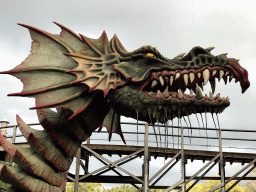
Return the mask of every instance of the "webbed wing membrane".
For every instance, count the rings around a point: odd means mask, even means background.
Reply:
[[[10,74],[20,79],[23,84],[23,91],[19,93],[8,94],[11,96],[20,96],[33,97],[37,100],[35,109],[55,107],[62,107],[70,109],[74,112],[70,119],[80,114],[96,99],[103,99],[108,94],[109,90],[126,83],[126,79],[118,72],[113,69],[113,64],[119,64],[119,54],[113,52],[105,31],[104,31],[99,39],[91,39],[82,35],[78,35],[61,24],[55,23],[62,28],[60,35],[54,35],[39,29],[23,24],[18,24],[29,29],[32,39],[31,54],[19,65],[10,71],[0,72],[6,74]],[[119,134],[123,139],[121,129],[114,129],[106,123],[106,126],[110,135],[114,132]],[[113,120],[120,123],[120,115]],[[109,120],[109,114],[105,117]],[[98,94],[103,91],[100,95]]]

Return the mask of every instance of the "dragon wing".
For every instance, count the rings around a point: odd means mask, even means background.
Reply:
[[[114,89],[119,86],[125,83],[126,79],[118,72],[113,69],[113,64],[118,64],[119,60],[119,55],[112,51],[105,30],[98,39],[90,39],[80,34],[80,36],[64,26],[55,22],[62,30],[60,35],[54,35],[31,26],[20,24],[19,25],[28,28],[32,39],[31,53],[20,65],[9,71],[0,72],[3,74],[10,74],[20,79],[23,84],[23,90],[19,93],[12,93],[7,96],[19,96],[34,97],[36,100],[36,106],[31,109],[59,107],[67,108],[73,111],[73,115],[69,118],[70,120],[88,109],[97,106],[98,100],[104,100],[110,89]],[[110,118],[113,121],[120,123],[120,116],[118,116],[119,121],[107,114],[110,109],[106,100],[105,102],[101,102],[100,108],[105,108],[103,120],[106,116],[105,122]],[[116,123],[105,123],[109,133],[116,132],[123,138],[121,129],[112,129],[113,124],[116,126]],[[100,124],[93,120],[94,124],[91,129],[97,128]],[[93,118],[88,114],[86,121],[90,121],[88,118]]]

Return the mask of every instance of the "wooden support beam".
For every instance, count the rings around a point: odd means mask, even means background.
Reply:
[[[186,188],[186,192],[187,192],[192,188],[201,180],[202,180],[203,177],[217,164],[217,161],[213,161],[215,162],[199,177],[195,177],[193,178],[197,180],[191,184],[193,185],[191,185],[187,190]],[[189,178],[190,182],[192,179]],[[187,180],[186,184],[189,183]]]
[[[100,155],[86,146],[80,146],[83,148],[87,150],[92,153],[95,157],[98,157],[102,159],[106,162],[109,163],[109,164],[95,171],[80,178],[81,179],[85,178],[91,175],[93,175],[93,174],[105,169],[106,168],[112,165],[113,166],[114,166],[122,171],[136,179],[142,183],[143,183],[143,181],[124,169],[118,166],[116,163],[120,162],[126,159],[127,158],[128,158],[141,152],[145,150],[143,149],[142,149],[130,155],[118,160],[114,162],[112,162],[109,160]]]
[[[80,159],[80,164],[84,170],[84,171],[87,175],[89,173],[86,167],[82,161]]]
[[[149,159],[148,142],[148,136],[149,126],[147,123],[145,126],[144,144],[144,169],[143,174],[144,172],[143,179],[143,189],[144,187],[143,191],[146,192],[147,192],[148,188],[148,186],[149,180],[148,182],[149,176]]]
[[[175,166],[179,161],[180,160],[176,160],[165,172],[161,174],[158,178],[150,187],[151,189],[164,175],[168,172],[170,172],[168,171],[172,169],[171,168]]]
[[[12,142],[13,144],[17,141],[16,140],[17,126],[15,125],[13,129],[13,135],[11,140],[11,144]]]
[[[80,162],[81,152],[81,148],[79,148],[76,155],[76,166],[75,179],[74,192],[78,192],[78,188],[79,178],[79,174]]]
[[[167,167],[175,160],[177,161],[177,157],[181,154],[181,151],[178,152],[180,153],[178,153],[167,163],[154,175],[150,178],[149,183],[153,180]]]
[[[222,187],[231,181],[240,174],[247,169],[256,162],[256,159],[254,160],[250,163],[244,167],[239,171],[223,183],[222,183],[207,191],[208,192],[213,192],[218,189]]]
[[[230,187],[225,191],[228,192],[236,185],[242,180],[247,176],[245,175],[248,175],[255,167],[255,165],[251,167],[243,176],[239,179]]]

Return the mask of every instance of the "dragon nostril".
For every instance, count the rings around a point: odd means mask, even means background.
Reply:
[[[199,65],[199,60],[198,57],[195,61],[196,64]]]
[[[212,63],[212,58],[207,58],[207,62],[210,63]]]
[[[192,62],[194,61],[190,62],[190,66],[193,67],[194,66],[194,62]]]
[[[206,61],[205,57],[201,56],[203,57],[200,57],[200,60],[203,65],[204,63],[205,65]]]

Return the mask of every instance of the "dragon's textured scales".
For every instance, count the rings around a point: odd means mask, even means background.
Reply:
[[[54,35],[31,26],[19,24],[29,29],[32,40],[31,54],[21,64],[9,71],[1,72],[3,74],[10,74],[20,79],[24,85],[22,92],[9,94],[9,96],[23,96],[35,98],[35,106],[31,109],[36,109],[39,121],[44,130],[36,130],[30,127],[17,115],[17,124],[31,147],[21,148],[9,142],[0,134],[0,142],[4,149],[15,161],[18,167],[12,167],[2,166],[0,172],[0,178],[13,186],[7,191],[63,191],[66,184],[67,173],[74,157],[83,141],[90,137],[93,131],[98,128],[98,132],[105,126],[108,131],[110,140],[113,132],[119,134],[125,144],[120,124],[120,116],[122,115],[153,124],[158,121],[165,124],[168,120],[178,117],[187,116],[193,113],[220,113],[230,104],[228,99],[223,99],[218,96],[210,98],[201,94],[199,87],[202,82],[206,82],[210,79],[218,78],[226,71],[239,81],[242,88],[242,92],[246,91],[250,84],[247,71],[239,65],[238,60],[231,58],[227,58],[226,54],[215,56],[210,53],[213,47],[204,49],[198,46],[191,49],[187,55],[183,53],[172,59],[168,59],[162,56],[154,46],[144,46],[131,52],[127,51],[115,34],[110,42],[104,30],[98,39],[88,38],[80,34],[79,35],[62,25],[55,22],[61,29],[60,35]],[[196,96],[186,95],[179,90],[188,88],[196,90]],[[53,112],[50,108],[56,108],[57,112]]]

